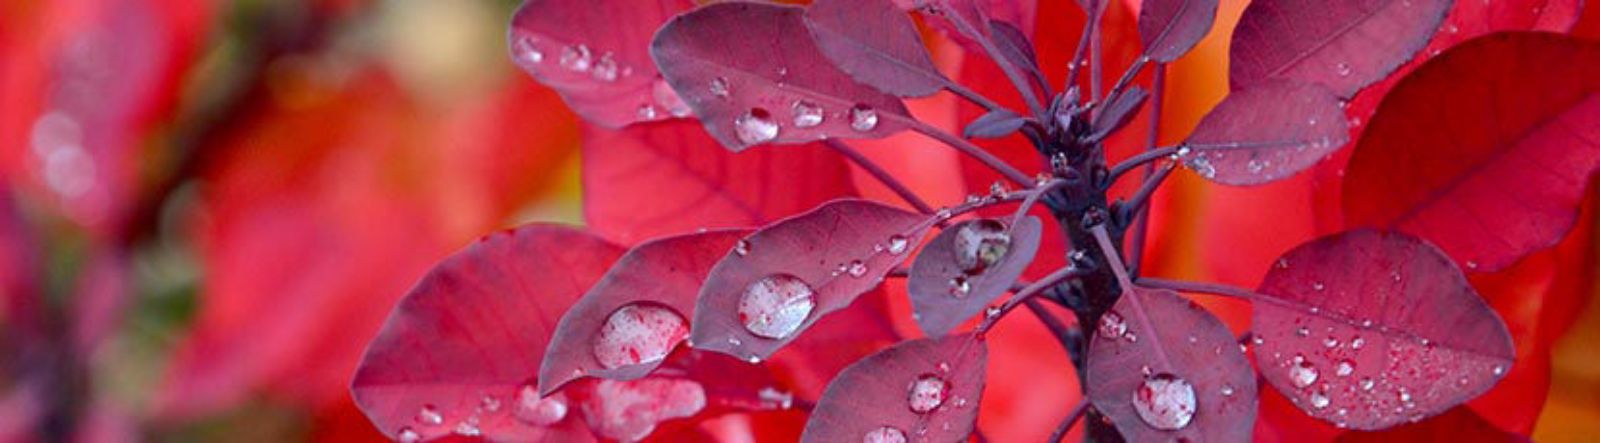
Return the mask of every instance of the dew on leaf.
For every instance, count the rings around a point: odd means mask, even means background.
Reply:
[[[862,443],[905,443],[908,441],[905,433],[901,430],[897,428],[888,426],[883,426],[868,432],[862,437]]]
[[[601,57],[593,66],[591,72],[593,79],[603,82],[614,82],[618,76],[619,68],[611,52],[606,52]]]
[[[1101,316],[1099,323],[1098,334],[1100,337],[1114,340],[1120,338],[1127,330],[1127,325],[1120,314],[1114,311],[1108,311]]]
[[[513,414],[517,419],[525,423],[536,426],[550,426],[563,420],[568,412],[568,405],[565,394],[558,392],[542,399],[533,385],[525,385],[518,392],[517,404]]]
[[[1351,340],[1350,345],[1351,349],[1359,350],[1359,349],[1363,348],[1365,343],[1365,338],[1357,337]]]
[[[1309,398],[1310,404],[1313,408],[1322,409],[1328,406],[1331,401],[1329,397],[1324,392],[1313,392]]]
[[[422,406],[416,417],[417,422],[425,425],[434,426],[439,425],[443,423],[443,416],[436,407],[430,404]]]
[[[481,430],[478,425],[476,417],[469,417],[469,418],[458,423],[454,430],[455,433],[462,436],[472,437],[481,435]]]
[[[752,283],[744,291],[738,304],[738,314],[741,322],[749,332],[758,336],[776,339],[783,339],[788,337],[801,327],[816,305],[815,294],[813,290],[808,284],[797,277],[786,274],[774,274]]]
[[[941,406],[949,394],[951,387],[948,382],[936,375],[930,373],[921,375],[908,386],[908,405],[913,412],[922,413],[927,413]]]
[[[1339,76],[1344,77],[1351,75],[1353,68],[1347,63],[1341,62],[1336,65],[1336,71]]]
[[[746,256],[750,252],[751,246],[750,242],[744,239],[740,239],[735,245],[733,251],[736,255],[741,256]]]
[[[1495,365],[1492,369],[1492,375],[1499,376],[1504,374],[1504,367],[1499,365]]]
[[[993,220],[982,219],[961,225],[954,240],[956,262],[962,271],[970,275],[979,274],[992,267],[1000,261],[1010,249],[1012,239],[1001,222]]]
[[[867,266],[859,260],[855,260],[848,265],[847,272],[850,276],[859,278],[864,276],[868,270]]]
[[[736,135],[741,142],[747,144],[757,144],[771,141],[777,137],[780,127],[772,118],[771,114],[763,108],[753,108],[745,113],[735,118],[734,122]]]
[[[658,78],[653,82],[652,89],[652,97],[655,103],[673,117],[687,117],[693,111],[666,81]]]
[[[955,297],[960,298],[966,297],[971,291],[971,280],[965,275],[959,275],[950,279],[950,294]]]
[[[892,254],[898,255],[903,253],[909,248],[909,239],[903,235],[896,234],[889,237],[887,251]]]
[[[513,56],[514,60],[525,66],[537,65],[543,61],[544,54],[537,46],[536,40],[533,36],[523,35],[516,38],[513,44]]]
[[[587,46],[580,44],[581,45],[563,47],[560,57],[559,63],[562,67],[575,72],[586,72],[590,70],[593,63],[593,59],[591,51]]]
[[[809,128],[819,126],[824,120],[824,109],[819,105],[808,101],[798,100],[792,105],[791,110],[793,113],[793,122],[796,128]]]
[[[413,443],[420,442],[422,438],[419,433],[409,427],[401,427],[396,435],[398,441],[402,443]]]
[[[1302,388],[1309,386],[1319,378],[1319,373],[1312,363],[1308,361],[1301,360],[1291,365],[1289,369],[1289,378],[1295,387]]]
[[[1340,360],[1336,365],[1336,370],[1335,374],[1340,377],[1345,377],[1351,375],[1354,370],[1354,362],[1350,360],[1346,359],[1344,360]]]
[[[1221,395],[1226,396],[1232,396],[1235,392],[1234,388],[1230,385],[1223,385],[1220,390]]]
[[[1364,377],[1358,381],[1360,388],[1364,391],[1369,391],[1373,389],[1375,385],[1375,381],[1369,377]]]
[[[876,110],[869,106],[864,104],[857,104],[849,110],[849,117],[851,129],[861,132],[866,132],[871,131],[877,127],[879,118]]]
[[[728,98],[730,94],[730,90],[728,82],[724,77],[716,77],[711,80],[708,86],[709,92],[715,97],[724,99]]]
[[[665,358],[677,343],[688,335],[688,325],[682,316],[666,307],[646,302],[634,302],[621,307],[611,313],[597,335],[593,347],[594,356],[605,369],[656,362]]]
[[[1146,378],[1134,394],[1132,401],[1135,411],[1144,422],[1154,428],[1164,430],[1176,430],[1184,428],[1192,421],[1196,412],[1196,398],[1192,385],[1183,379],[1169,373],[1160,373]]]

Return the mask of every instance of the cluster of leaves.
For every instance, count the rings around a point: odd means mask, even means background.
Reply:
[[[960,441],[972,436],[984,389],[989,329],[1022,306],[1053,323],[1082,378],[1088,401],[1068,416],[1062,432],[1087,413],[1091,437],[1247,441],[1255,428],[1261,378],[1305,414],[1342,428],[1376,431],[1440,415],[1488,390],[1508,374],[1517,357],[1510,330],[1472,286],[1468,273],[1500,270],[1556,243],[1571,229],[1600,152],[1600,45],[1552,33],[1496,32],[1428,54],[1436,30],[1460,28],[1450,0],[1254,1],[1232,35],[1229,93],[1182,142],[1108,164],[1105,143],[1147,105],[1159,108],[1165,64],[1183,56],[1212,29],[1217,1],[1147,0],[1139,10],[1140,55],[1102,96],[1097,72],[1080,87],[1106,2],[1079,2],[1089,17],[1061,93],[1056,93],[1024,28],[996,18],[1011,2],[818,0],[805,7],[752,2],[715,3],[533,0],[516,13],[509,39],[513,59],[593,123],[629,129],[607,135],[623,145],[663,138],[705,138],[773,164],[741,193],[807,186],[798,207],[739,207],[753,219],[811,210],[750,229],[738,220],[697,221],[736,227],[665,236],[630,233],[631,249],[571,228],[536,224],[489,236],[440,264],[404,298],[369,349],[353,381],[356,400],[382,432],[413,442],[454,434],[502,440],[700,436],[680,419],[738,412],[809,410],[801,441]],[[1342,182],[1345,229],[1285,251],[1254,290],[1141,276],[1136,265],[1150,196],[1179,165],[1217,183],[1246,187],[1284,180],[1333,155],[1349,141],[1357,94],[1397,74],[1405,71],[1366,126]],[[937,210],[843,140],[883,138],[902,131],[916,132],[968,155],[1006,180],[958,205]],[[1010,109],[942,74],[932,62],[912,14],[973,52],[986,54],[1014,86],[1026,109]],[[830,199],[838,182],[796,173],[838,175],[843,167],[794,168],[834,150],[892,188],[912,211],[857,198]],[[985,109],[958,137],[915,117],[902,100],[948,91]],[[881,301],[869,296],[888,278],[905,278],[915,320],[927,338],[904,340],[885,326]],[[1046,240],[1043,220],[1028,213],[1042,203],[1070,244],[1066,265],[1030,281],[1022,280]],[[1250,333],[1243,339],[1179,291],[1241,298],[1254,305]],[[1031,176],[965,138],[1024,137],[1049,168]],[[590,204],[625,214],[654,196],[619,195],[616,202]],[[1106,192],[1119,179],[1143,176],[1135,193],[1111,202]],[[1059,326],[1047,303],[1072,310],[1078,326]],[[954,218],[1015,204],[1012,216]],[[1149,93],[1132,80],[1148,68],[1158,80]],[[650,174],[643,161],[609,174]],[[663,159],[693,164],[693,154]]]

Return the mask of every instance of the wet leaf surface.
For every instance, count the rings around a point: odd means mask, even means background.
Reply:
[[[1250,2],[1234,31],[1229,56],[1229,79],[1233,89],[1247,89],[1274,79],[1285,79],[1325,85],[1339,97],[1350,97],[1367,85],[1384,78],[1424,46],[1438,28],[1453,0],[1359,0],[1332,2],[1316,0],[1260,0]]]
[[[911,298],[913,312],[919,326],[929,337],[940,337],[987,308],[997,297],[1011,290],[1038,251],[1043,223],[1036,217],[1026,217],[1013,226],[1008,226],[1000,219],[975,219],[952,225],[931,240],[918,255],[910,270],[907,285]]]
[[[1145,48],[1144,53],[1152,60],[1163,63],[1171,62],[1184,55],[1198,43],[1211,29],[1216,17],[1218,0],[1144,0],[1140,10],[1138,25],[1140,37]]]
[[[1186,166],[1212,181],[1233,185],[1257,185],[1282,179],[1308,168],[1345,145],[1348,140],[1347,125],[1337,98],[1321,86],[1303,83],[1271,82],[1230,93],[1222,102],[1203,118],[1183,146],[1190,150],[1179,155]]]
[[[974,428],[983,392],[987,362],[987,345],[969,333],[937,339],[930,338],[903,342],[866,358],[848,367],[830,384],[813,411],[802,438],[801,442],[826,442],[965,441]]]
[[[818,48],[836,66],[856,80],[884,92],[903,97],[920,97],[933,94],[943,89],[949,82],[935,67],[909,15],[890,0],[820,0],[805,8],[805,22]]]

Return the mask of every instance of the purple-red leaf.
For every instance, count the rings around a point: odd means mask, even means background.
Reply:
[[[969,318],[982,311],[997,297],[1009,291],[1032,261],[1039,248],[1043,225],[1037,217],[1026,217],[1013,226],[1006,226],[1002,220],[978,219],[966,221],[947,228],[925,246],[914,261],[909,274],[907,286],[916,320],[923,331],[930,337],[943,336]]]
[[[558,92],[574,111],[594,123],[613,128],[636,122],[687,116],[690,110],[661,78],[649,54],[650,40],[660,26],[673,16],[694,6],[691,0],[528,0],[513,16],[508,42],[513,61],[541,82]]]
[[[1504,33],[1476,39],[1436,57],[1402,81],[1385,100],[1354,153],[1345,182],[1343,208],[1348,224],[1391,227],[1429,239],[1471,270],[1499,270],[1521,257],[1557,243],[1573,224],[1590,176],[1600,163],[1600,61],[1600,45],[1547,33]]]
[[[888,272],[905,260],[934,221],[926,216],[863,200],[838,200],[759,230],[735,246],[710,272],[698,298],[691,330],[691,345],[698,349],[717,351],[750,360],[763,360],[789,342],[822,316],[847,306],[861,294],[877,286]]]
[[[1401,441],[1421,442],[1426,441],[1436,442],[1481,443],[1524,443],[1533,441],[1527,437],[1512,433],[1497,427],[1466,406],[1461,406],[1427,420],[1403,425],[1381,431],[1371,432],[1348,432],[1339,436],[1335,443],[1379,443]]]
[[[1140,108],[1149,95],[1145,90],[1137,86],[1133,86],[1108,99],[1105,106],[1098,115],[1094,116],[1092,139],[1101,139],[1126,125],[1133,117],[1137,115]]]
[[[835,65],[856,80],[884,92],[903,97],[919,97],[935,94],[951,82],[936,69],[910,17],[889,0],[818,0],[805,9],[805,22],[817,46]]]
[[[1309,167],[1348,142],[1348,128],[1337,97],[1320,85],[1282,81],[1274,81],[1231,92],[1220,104],[1204,117],[1184,144],[1188,151],[1180,154],[1187,166],[1208,179],[1230,185],[1256,185],[1282,179]]]
[[[974,428],[985,381],[987,358],[987,344],[969,333],[936,339],[930,338],[903,342],[872,355],[848,367],[830,383],[812,414],[801,438],[801,442],[850,442],[965,441]]]
[[[391,438],[418,441],[454,433],[477,433],[496,440],[589,439],[589,434],[577,420],[566,419],[566,403],[538,403],[534,383],[544,348],[562,314],[622,252],[620,248],[580,231],[549,225],[532,225],[488,236],[437,265],[402,299],[367,350],[354,377],[352,393],[357,404],[380,431]],[[528,412],[523,410],[523,398],[531,395]]]
[[[963,130],[963,136],[969,138],[997,138],[1006,136],[1017,131],[1027,122],[1026,118],[1006,109],[996,109],[981,116],[966,126]]]
[[[1229,57],[1229,77],[1233,89],[1247,89],[1274,79],[1286,79],[1325,85],[1340,97],[1350,97],[1367,85],[1384,78],[1424,46],[1438,28],[1453,0],[1254,0],[1245,10],[1234,31]]]
[[[1255,373],[1228,328],[1202,307],[1170,291],[1135,287],[1125,292],[1115,306],[1104,314],[1090,342],[1087,366],[1087,396],[1097,410],[1109,417],[1129,441],[1249,441],[1257,409],[1257,389]]]
[[[1218,4],[1218,0],[1144,0],[1140,10],[1138,27],[1145,55],[1154,61],[1164,63],[1174,61],[1192,49],[1209,31],[1214,23]]]
[[[547,395],[574,379],[586,376],[625,381],[643,377],[656,368],[688,334],[689,323],[702,282],[708,272],[748,231],[742,230],[723,230],[669,237],[644,243],[627,252],[584,297],[563,315],[547,348],[539,374],[539,392]]]
[[[1257,340],[1255,354],[1264,379],[1314,417],[1355,429],[1380,429],[1438,414],[1485,392],[1509,370],[1515,356],[1511,337],[1504,323],[1472,288],[1461,271],[1438,249],[1414,236],[1363,229],[1332,235],[1302,245],[1284,254],[1265,277],[1254,304],[1253,331]]]
[[[738,152],[750,146],[769,143],[803,143],[825,138],[881,138],[905,128],[911,117],[899,99],[857,82],[830,62],[808,35],[801,7],[743,2],[728,2],[708,5],[674,18],[657,34],[650,51],[667,81],[695,112],[710,133],[726,147]]]
[[[1013,65],[1027,73],[1034,82],[1044,81],[1044,77],[1031,41],[1025,32],[1008,22],[1001,20],[990,20],[991,38],[1002,57],[1006,58]],[[1042,87],[1048,85],[1034,85]]]

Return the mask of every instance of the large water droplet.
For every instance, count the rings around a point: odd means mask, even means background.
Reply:
[[[867,433],[863,436],[862,443],[905,443],[908,441],[905,433],[900,429],[888,426],[882,426]]]
[[[1003,224],[997,221],[988,219],[982,219],[961,225],[954,240],[955,256],[958,266],[967,274],[980,274],[1001,260],[1009,250],[1011,239]]]
[[[909,239],[903,235],[896,234],[889,237],[887,251],[892,254],[898,255],[906,252],[909,246]]]
[[[439,425],[443,423],[443,416],[435,406],[428,404],[421,407],[415,418],[417,422],[425,425],[434,426]]]
[[[1146,378],[1139,388],[1134,392],[1132,401],[1135,411],[1144,422],[1154,428],[1164,430],[1175,430],[1182,429],[1190,423],[1196,412],[1196,399],[1192,385],[1183,379],[1168,373],[1160,373]]]
[[[778,339],[787,338],[797,330],[809,316],[816,304],[814,290],[798,277],[786,274],[774,274],[750,284],[744,291],[739,302],[738,313],[741,322],[751,333],[762,337]]]
[[[824,111],[821,106],[808,101],[801,100],[796,102],[792,105],[793,119],[794,125],[799,128],[809,128],[818,126],[824,121]]]
[[[547,397],[541,398],[535,388],[531,385],[525,385],[519,390],[517,404],[513,413],[516,418],[526,423],[537,426],[552,426],[565,418],[568,412],[568,404],[564,393],[557,392]]]
[[[747,144],[756,144],[768,142],[776,138],[780,129],[779,125],[773,120],[769,112],[761,108],[753,108],[734,119],[735,133],[740,142]]]
[[[560,66],[569,70],[577,72],[585,72],[590,70],[593,63],[593,59],[591,51],[587,46],[580,44],[581,45],[563,47],[559,62]]]
[[[1121,315],[1114,311],[1107,311],[1101,317],[1099,321],[1098,332],[1099,337],[1115,340],[1121,337],[1127,330],[1127,325]]]
[[[1298,388],[1303,388],[1309,386],[1319,378],[1319,373],[1312,363],[1308,361],[1302,360],[1291,365],[1289,371],[1289,377],[1292,384]]]
[[[857,104],[849,110],[850,126],[855,130],[861,132],[866,132],[871,131],[877,127],[879,118],[876,110],[864,104]]]
[[[724,99],[728,98],[730,94],[730,90],[728,82],[724,77],[716,77],[711,80],[708,87],[710,93],[715,97]]]
[[[624,306],[612,312],[602,326],[593,344],[593,353],[601,365],[607,369],[660,361],[666,357],[677,343],[684,339],[688,333],[687,322],[677,313],[666,307],[645,302],[636,302]]]
[[[948,382],[934,374],[923,374],[910,384],[908,388],[908,404],[911,410],[918,413],[927,413],[939,407],[948,396],[951,387]]]

